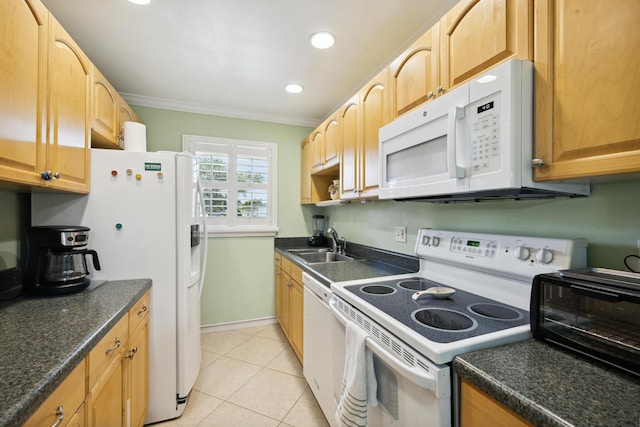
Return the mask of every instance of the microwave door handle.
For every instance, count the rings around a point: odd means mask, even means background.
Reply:
[[[450,178],[465,178],[465,168],[458,166],[456,154],[457,148],[457,136],[456,138],[457,121],[463,119],[465,115],[463,107],[452,107],[448,114],[447,131],[447,166]]]

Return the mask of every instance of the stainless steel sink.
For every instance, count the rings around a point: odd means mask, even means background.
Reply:
[[[319,263],[324,263],[342,261],[353,261],[353,258],[345,255],[339,254],[332,252],[305,252],[301,253],[297,253],[294,255],[302,259],[302,261],[308,264]]]
[[[331,248],[325,247],[318,247],[316,248],[310,247],[306,248],[288,249],[287,252],[289,252],[295,255],[295,254],[302,253],[314,253],[331,252]]]

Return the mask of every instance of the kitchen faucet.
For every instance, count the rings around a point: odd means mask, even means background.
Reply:
[[[332,241],[333,245],[333,252],[337,253],[344,254],[346,249],[346,241],[344,238],[340,238],[337,232],[334,228],[335,227],[328,227],[330,228],[326,231],[330,234]]]

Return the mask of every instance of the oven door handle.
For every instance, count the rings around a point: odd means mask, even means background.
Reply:
[[[417,367],[410,367],[404,364],[399,361],[385,349],[371,338],[366,337],[366,347],[382,360],[390,367],[394,369],[400,374],[417,385],[436,394],[438,393],[435,375],[429,375],[423,370]],[[330,308],[335,317],[345,326],[350,320],[345,317],[338,309],[335,305],[335,299],[329,301]]]

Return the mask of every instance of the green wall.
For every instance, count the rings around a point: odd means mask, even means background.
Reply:
[[[136,113],[147,128],[147,151],[182,151],[182,134],[189,134],[271,142],[278,143],[278,237],[291,237],[309,235],[311,231],[311,223],[304,220],[311,215],[313,208],[301,206],[299,185],[300,169],[300,143],[312,128],[173,111],[137,106],[132,106]],[[205,285],[203,290],[201,308],[201,320],[203,325],[208,325],[272,317],[275,313],[275,297],[273,261],[274,238],[270,237],[218,237],[209,239],[209,251]]]
[[[420,202],[375,201],[364,204],[357,203],[329,208],[325,212],[340,234],[350,241],[404,253],[413,254],[417,230],[424,227],[495,233],[559,237],[583,237],[589,239],[588,260],[589,265],[626,270],[622,260],[627,254],[637,254],[636,242],[640,237],[640,179],[623,182],[592,185],[592,195],[584,198],[537,201],[501,201],[461,204],[435,204]],[[407,243],[398,243],[394,241],[396,225],[407,225]]]

